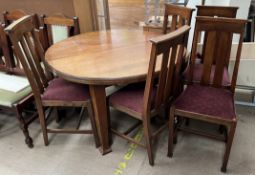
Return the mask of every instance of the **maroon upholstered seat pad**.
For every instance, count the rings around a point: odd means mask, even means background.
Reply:
[[[200,82],[202,77],[201,77],[203,73],[203,64],[198,63],[200,64],[195,64],[194,68],[193,77],[193,82]],[[223,75],[222,84],[224,86],[230,86],[230,80],[227,68],[225,68],[224,71]],[[212,83],[214,78],[215,66],[216,65],[212,65],[212,67],[210,77],[210,82]],[[184,75],[185,76],[185,80],[188,80],[189,70],[189,68],[188,68]]]
[[[142,113],[143,109],[143,103],[145,83],[140,83],[138,84],[133,84],[129,85],[118,91],[110,96],[109,100],[110,104],[115,104],[129,109],[139,113]],[[152,105],[154,102],[156,92],[156,88],[154,88],[152,92]]]
[[[42,96],[42,100],[47,101],[47,100],[62,101],[85,101],[89,99],[90,99],[88,88],[86,85],[78,84],[67,81],[61,78],[55,78],[49,82],[49,85]]]
[[[209,86],[203,86],[196,84],[192,85],[188,85],[188,86],[185,90],[177,99],[174,103],[176,109],[182,110],[190,112],[196,113],[213,116],[217,116],[218,118],[231,119],[235,118],[235,112],[232,92],[229,91],[229,90],[211,87]]]

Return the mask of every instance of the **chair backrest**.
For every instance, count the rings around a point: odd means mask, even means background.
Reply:
[[[203,16],[218,17],[235,18],[237,13],[238,7],[226,6],[197,6],[197,16]],[[227,47],[228,46],[230,50],[232,43],[232,35],[228,35],[230,36],[227,39],[225,36],[224,42],[222,39],[222,43],[223,41]],[[206,42],[207,38],[207,35],[204,35],[204,39],[203,43],[208,43]],[[203,60],[204,54],[204,50],[203,50],[201,56]],[[215,64],[215,59],[214,62]]]
[[[44,26],[44,29],[47,40],[46,42],[48,43],[48,47],[57,42],[74,35],[80,34],[80,29],[79,24],[78,17],[69,18],[65,16],[62,14],[57,14],[50,16],[46,17],[45,15],[41,16],[41,20]]]
[[[230,38],[232,39],[233,34],[239,35],[239,42],[238,49],[236,55],[235,64],[232,76],[231,85],[231,91],[235,92],[234,91],[236,84],[239,63],[240,61],[240,56],[241,52],[244,33],[245,23],[246,25],[247,20],[236,19],[230,18],[208,17],[202,16],[197,16],[196,21],[195,32],[193,41],[191,57],[191,62],[188,83],[192,83],[193,81],[194,64],[195,64],[197,49],[197,45],[199,42],[199,36],[203,31],[207,37],[206,43],[203,44],[204,56],[203,70],[201,78],[200,84],[205,85],[211,85],[215,87],[222,87],[222,81],[224,73],[224,68],[228,67],[230,56],[231,50],[231,46],[225,45],[225,40]],[[213,76],[213,80],[211,77],[211,71],[214,71]],[[215,60],[215,66],[214,63],[214,58]],[[214,68],[211,67],[214,66]]]
[[[197,16],[207,16],[216,17],[214,16],[221,17],[232,18],[236,18],[237,11],[239,7],[227,6],[201,6],[200,5],[196,6],[197,8]]]
[[[189,8],[176,5],[169,4],[165,4],[165,11],[163,25],[163,34],[166,34],[168,31],[168,26],[170,26],[170,32],[171,32],[184,25],[190,25],[192,16],[192,11],[193,13],[194,9]],[[169,20],[169,16],[173,17],[172,18],[171,21],[171,25],[168,24]]]
[[[0,48],[2,52],[2,54],[0,60],[0,70],[2,71],[9,72],[15,65],[14,61],[14,57],[9,39],[4,30],[5,26],[5,24],[2,24],[0,21]]]
[[[45,89],[48,85],[48,80],[45,72],[42,66],[42,62],[39,60],[44,60],[44,53],[38,35],[35,30],[35,26],[32,21],[33,21],[33,16],[25,16],[14,22],[5,29],[11,39],[16,57],[19,59],[22,65],[28,79],[36,100],[36,101],[41,100],[41,95]]]
[[[6,26],[10,25],[13,22],[29,14],[24,11],[20,9],[17,9],[10,12],[6,11],[3,14],[4,22]],[[31,15],[33,16],[33,22],[36,28],[39,28],[39,23],[38,16],[35,14]]]
[[[150,40],[152,44],[150,59],[146,82],[145,90],[144,95],[144,113],[149,114],[152,105],[158,110],[162,105],[167,103],[172,95],[175,93],[177,85],[178,76],[180,75],[180,71],[183,58],[184,47],[186,47],[186,41],[188,38],[190,27],[186,25],[177,30],[168,34],[157,37]],[[156,80],[157,81],[155,101],[155,104],[152,104],[153,92],[154,87],[153,86]]]

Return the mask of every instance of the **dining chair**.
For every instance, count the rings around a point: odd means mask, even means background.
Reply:
[[[62,14],[55,14],[51,16],[47,16],[47,17],[44,15],[41,16],[41,21],[43,25],[44,34],[46,39],[45,44],[47,48],[53,44],[74,35],[80,34],[80,30],[78,17],[69,18]]]
[[[165,10],[163,24],[163,34],[165,34],[169,32],[171,32],[175,30],[184,25],[190,25],[192,17],[192,12],[193,14],[194,9],[189,8],[176,5],[170,4],[165,4]],[[171,18],[170,22],[172,23],[170,25],[169,23],[169,17]],[[170,27],[170,28],[168,27],[169,25]]]
[[[179,66],[177,65],[181,65],[183,52],[190,28],[189,26],[185,25],[177,30],[168,34],[154,38],[150,39],[150,41],[152,44],[151,53],[146,81],[146,84],[142,83],[139,85],[135,84],[131,84],[116,92],[109,97],[108,101],[110,106],[135,118],[143,124],[144,134],[146,144],[139,143],[127,135],[134,129],[139,125],[133,126],[126,131],[122,133],[112,128],[112,132],[117,135],[121,137],[142,147],[147,149],[149,160],[150,165],[154,165],[154,158],[152,150],[152,140],[156,138],[163,129],[169,125],[164,123],[156,132],[152,132],[150,124],[152,116],[153,118],[160,114],[165,103],[171,100],[171,97],[174,93],[177,82],[173,82],[177,79],[174,77],[178,76]],[[157,85],[155,85],[155,81],[158,81]]]
[[[35,27],[32,22],[33,18],[32,16],[25,16],[9,25],[5,30],[10,37],[17,57],[20,61],[23,67],[29,81],[35,99],[35,103],[39,116],[39,118],[43,134],[44,140],[45,145],[48,145],[48,133],[60,133],[83,134],[93,134],[97,148],[99,146],[99,142],[94,119],[93,114],[91,101],[88,89],[88,87],[83,85],[70,82],[65,80],[61,78],[55,78],[48,80],[44,69],[45,65],[44,62],[39,62],[44,60],[44,55],[42,47],[38,36],[35,31]],[[69,128],[64,129],[56,128],[48,128],[46,120],[46,108],[52,109],[52,107],[60,107],[58,106],[69,107],[78,107],[82,108],[79,118],[77,126],[75,129]],[[92,130],[80,130],[79,127],[82,117],[84,108],[87,108],[92,127]]]
[[[204,16],[217,17],[236,18],[238,7],[228,6],[197,6],[197,16]],[[194,69],[193,80],[194,82],[198,82],[200,81],[203,70],[203,64],[202,66],[205,49],[207,47],[203,47],[203,50],[197,52],[197,64],[194,65]],[[223,82],[222,82],[225,86],[229,86],[231,84],[229,78],[228,71],[227,66],[228,68],[228,63],[226,67],[224,70]],[[222,39],[220,40],[226,44],[224,45],[229,47],[227,48],[230,49],[232,45],[232,35],[228,35],[228,37],[224,36],[226,37],[221,38],[220,36],[218,37]],[[203,38],[203,42],[202,42],[204,46],[209,43],[210,45],[210,41],[207,40],[207,34],[205,34]],[[184,75],[186,80],[187,80],[189,71],[189,67]],[[215,65],[216,61],[217,57],[216,58],[215,56],[213,61]],[[211,74],[211,78],[213,78],[213,75],[214,71],[212,71]],[[216,68],[213,64],[212,69]],[[198,37],[202,36],[202,34]]]
[[[237,120],[236,118],[234,102],[234,95],[242,46],[244,30],[247,20],[234,19],[230,18],[216,18],[212,17],[198,16],[196,19],[196,24],[194,37],[191,56],[191,60],[189,76],[187,88],[184,91],[172,104],[170,111],[169,122],[169,137],[168,156],[173,157],[173,143],[174,139],[177,139],[177,129],[179,130],[186,131],[203,136],[220,139],[226,141],[226,148],[221,169],[222,172],[226,172],[230,152],[235,132]],[[225,138],[219,138],[214,135],[193,129],[192,130],[177,123],[175,126],[175,120],[181,117],[184,118],[193,119],[225,126],[229,129]],[[230,57],[231,48],[223,41],[233,35],[234,34],[239,35],[239,41],[238,50],[235,56],[235,65],[232,74],[231,81],[231,85],[226,87],[222,83],[224,73],[224,69],[227,65]],[[206,32],[208,44],[204,45],[204,59],[202,77],[199,83],[194,83],[193,78],[197,49],[197,45],[199,42],[199,36],[201,32]],[[212,64],[215,57],[217,57],[216,64]],[[213,78],[211,76],[211,71],[214,71]]]
[[[33,99],[31,88],[29,86],[22,89],[20,91],[14,92],[9,89],[0,89],[0,109],[10,111],[16,114],[17,119],[19,120],[20,126],[25,136],[25,142],[31,149],[33,146],[33,141],[29,134],[28,127],[30,123],[34,121],[37,117],[36,113],[29,110],[29,106],[31,106]],[[10,47],[10,42],[5,32],[4,31],[4,24],[0,23],[0,47],[2,50],[2,54],[3,64],[0,64],[0,77],[4,76],[4,77],[8,76],[10,77],[13,84],[18,83],[23,77],[16,73],[17,72],[12,71],[13,65],[13,57],[12,50]],[[25,116],[29,116],[30,117],[25,117]]]

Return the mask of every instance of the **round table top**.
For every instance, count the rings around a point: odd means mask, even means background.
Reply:
[[[149,40],[151,38],[159,35],[160,34],[141,30],[112,30],[110,31],[92,32],[78,35],[64,40],[53,45],[47,50],[45,56],[46,64],[59,76],[71,81],[88,84],[101,85],[123,84],[137,82],[145,80],[148,70],[151,48],[151,44]]]

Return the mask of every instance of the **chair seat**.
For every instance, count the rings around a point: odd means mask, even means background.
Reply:
[[[175,109],[198,114],[207,115],[209,116],[207,117],[218,118],[228,120],[232,120],[236,118],[235,112],[233,95],[229,90],[211,87],[209,86],[203,86],[196,84],[192,85],[188,85],[188,86],[184,91],[177,99],[174,103]]]
[[[203,73],[203,64],[197,63],[199,64],[195,64],[194,67],[193,78],[193,82],[200,82],[200,81],[202,77],[201,77]],[[222,81],[222,85],[225,86],[230,86],[231,83],[230,80],[227,68],[224,68],[223,78]],[[214,78],[215,66],[216,65],[212,65],[212,68],[210,76],[210,82],[212,83]],[[188,80],[189,71],[189,67],[186,72],[184,74],[185,80]]]
[[[109,101],[110,105],[115,106],[120,106],[125,109],[133,111],[136,113],[142,114],[144,102],[143,103],[144,97],[144,91],[145,85],[144,83],[140,83],[138,84],[132,84],[127,86],[111,95],[109,98]],[[156,88],[154,88],[152,92],[152,105],[154,102],[156,92]]]
[[[28,96],[28,95],[32,93],[31,87],[29,86],[27,87],[22,90],[18,92],[17,93],[5,90],[0,89],[0,106],[9,107],[11,107],[17,102]]]
[[[86,101],[90,99],[89,90],[88,91],[88,86],[80,84],[70,82],[65,80],[61,78],[55,78],[49,82],[49,85],[42,96],[42,100],[45,101]]]

